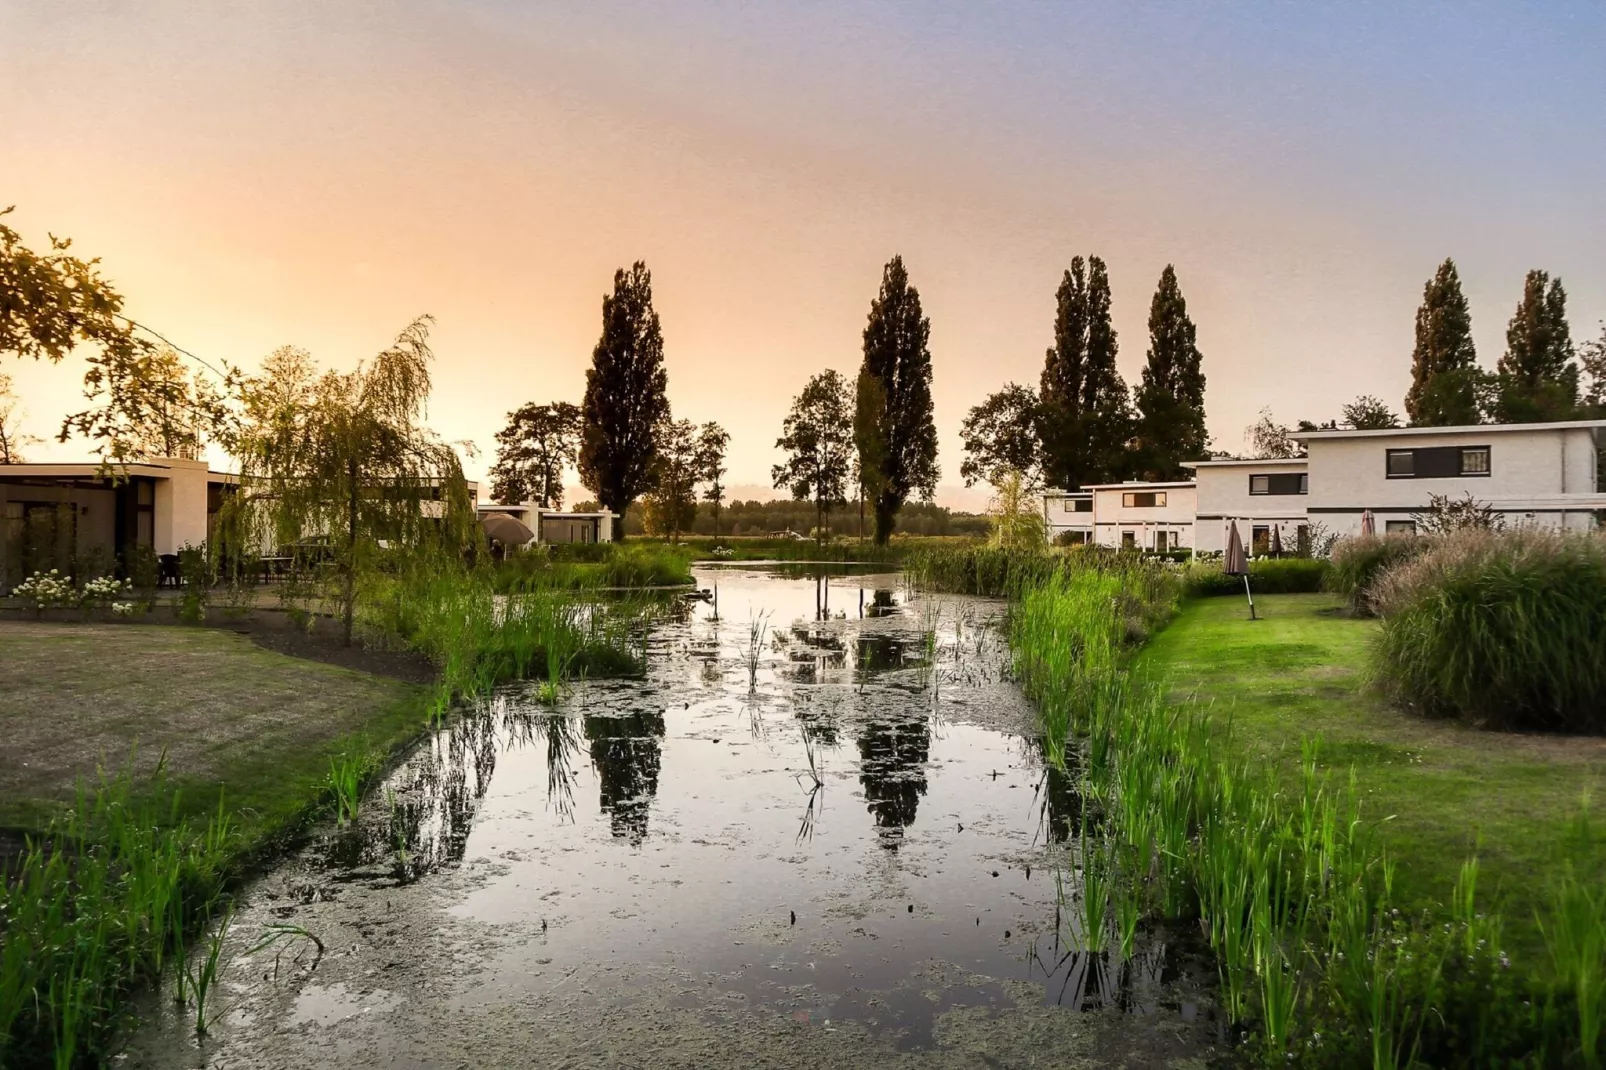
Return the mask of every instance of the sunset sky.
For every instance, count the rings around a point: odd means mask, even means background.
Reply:
[[[578,400],[614,268],[641,258],[652,268],[675,413],[732,432],[731,482],[765,485],[788,401],[816,370],[855,371],[865,317],[885,260],[901,252],[929,314],[945,502],[961,505],[957,428],[966,409],[1010,379],[1035,383],[1051,336],[1054,288],[1073,254],[1101,254],[1109,264],[1123,373],[1135,383],[1145,355],[1147,305],[1163,265],[1175,263],[1204,351],[1207,419],[1218,448],[1234,449],[1262,405],[1284,420],[1334,418],[1344,400],[1374,392],[1398,408],[1408,383],[1413,314],[1424,282],[1447,254],[1461,267],[1482,362],[1494,365],[1527,268],[1564,278],[1575,339],[1595,336],[1606,313],[1606,6],[1597,1],[1481,4],[693,3],[132,2],[0,0],[0,205],[32,245],[54,230],[101,260],[135,315],[201,356],[251,366],[280,343],[300,344],[328,365],[351,367],[424,311],[436,316],[437,383],[430,421],[446,438],[478,441],[482,474],[506,412],[524,401]],[[81,366],[12,363],[33,433],[49,436],[80,399]],[[34,447],[36,460],[84,457],[85,443]]]

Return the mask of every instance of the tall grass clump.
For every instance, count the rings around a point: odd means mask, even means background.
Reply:
[[[1326,578],[1327,589],[1346,597],[1353,612],[1364,617],[1375,612],[1373,587],[1385,572],[1424,553],[1432,544],[1432,540],[1407,533],[1387,533],[1382,535],[1366,535],[1343,538],[1335,544]]]
[[[135,984],[156,979],[182,955],[184,937],[210,917],[223,892],[225,866],[232,850],[230,821],[221,809],[206,823],[180,820],[178,794],[166,790],[160,766],[150,790],[136,791],[128,772],[80,785],[74,805],[36,838],[30,838],[7,872],[0,873],[0,1066],[21,1069],[102,1064],[115,1023],[120,999]]]
[[[1400,704],[1430,716],[1455,717],[1490,728],[1606,733],[1606,539],[1594,534],[1574,534],[1528,529],[1500,532],[1470,529],[1441,537],[1419,557],[1382,575],[1372,597],[1383,620],[1375,648],[1374,679]]]
[[[492,583],[497,593],[516,593],[537,590],[582,590],[594,588],[646,588],[683,586],[692,582],[689,564],[698,556],[692,548],[661,543],[595,543],[540,545],[508,554],[491,568]]]

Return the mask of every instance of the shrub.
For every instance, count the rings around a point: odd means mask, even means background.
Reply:
[[[1260,558],[1250,562],[1250,587],[1254,594],[1310,593],[1323,590],[1329,569],[1328,562],[1320,559],[1298,558]],[[1199,597],[1243,594],[1243,578],[1224,574],[1222,560],[1198,561],[1189,564],[1183,574],[1184,591],[1188,596]]]
[[[1359,615],[1373,615],[1372,588],[1383,573],[1396,565],[1412,560],[1431,546],[1431,541],[1411,534],[1393,534],[1352,536],[1339,540],[1332,553],[1330,570],[1327,574],[1328,589],[1345,596],[1349,601],[1351,609]]]
[[[1428,552],[1381,575],[1370,597],[1384,619],[1373,668],[1374,680],[1400,704],[1428,715],[1458,717],[1479,725],[1501,728],[1606,732],[1606,541],[1599,536],[1522,529],[1511,533],[1465,530],[1435,541]]]

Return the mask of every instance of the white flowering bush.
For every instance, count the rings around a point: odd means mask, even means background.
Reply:
[[[78,602],[78,594],[69,579],[60,575],[59,570],[53,569],[48,573],[35,572],[12,589],[11,596],[25,601],[37,613],[46,608],[73,605]]]
[[[714,548],[711,552],[711,556],[722,559],[727,559],[733,557],[735,552],[731,547],[720,546]]]
[[[113,602],[110,607],[111,611],[115,616],[124,617],[128,617],[134,614],[136,607],[134,603],[130,602]]]
[[[81,590],[81,598],[86,603],[109,603],[121,596],[128,594],[133,589],[130,581],[118,581],[112,575],[86,581]]]

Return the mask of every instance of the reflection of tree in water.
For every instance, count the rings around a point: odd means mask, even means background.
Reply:
[[[902,841],[902,830],[914,822],[920,798],[927,790],[925,766],[929,758],[931,737],[928,724],[921,720],[869,722],[858,741],[861,762],[860,779],[870,811],[880,832],[882,845],[894,851]]]
[[[638,844],[646,837],[649,807],[657,789],[660,769],[662,741],[666,731],[663,713],[655,711],[639,711],[619,717],[588,716],[583,719],[584,731],[599,781],[600,807],[609,812],[613,835]]]
[[[884,589],[874,590],[870,603],[863,607],[864,616],[873,617],[883,617],[895,614],[898,608],[895,600],[893,591]]]
[[[855,664],[862,678],[876,673],[901,669],[906,666],[906,655],[910,650],[910,643],[903,637],[888,635],[871,634],[857,636],[855,642]]]
[[[782,670],[784,676],[796,683],[807,685],[821,682],[827,672],[843,667],[846,657],[846,643],[841,633],[831,629],[805,623],[796,623],[790,629],[790,635],[794,642],[790,644],[786,663]]]

